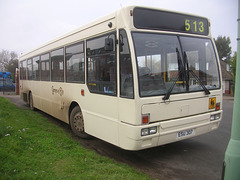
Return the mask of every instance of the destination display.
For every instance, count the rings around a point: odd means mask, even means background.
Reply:
[[[139,8],[134,8],[133,13],[133,19],[134,25],[136,28],[143,29],[149,29],[167,31],[171,31],[188,33],[204,35],[208,35],[209,31],[208,20],[205,18],[176,13],[164,11],[160,11],[151,9]]]

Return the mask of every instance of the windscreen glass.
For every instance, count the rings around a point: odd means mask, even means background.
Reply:
[[[181,37],[174,35],[166,35],[150,33],[138,33],[136,32],[132,34],[133,36],[137,64],[139,85],[140,97],[149,96],[164,95],[170,91],[171,94],[182,93],[197,91],[204,91],[203,86],[210,90],[220,88],[219,76],[217,60],[215,54],[212,43],[210,39],[206,39],[187,37]]]
[[[195,91],[202,90],[202,88],[199,84],[198,79],[194,78],[194,74],[202,81],[206,88],[210,90],[218,88],[220,88],[219,77],[218,66],[215,54],[212,43],[209,39],[194,38],[186,37],[180,37],[180,40],[182,45],[182,49],[185,54],[185,58],[188,63],[189,79],[188,78],[189,84],[189,90],[191,91]]]

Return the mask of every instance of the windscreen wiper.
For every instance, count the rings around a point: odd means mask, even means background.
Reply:
[[[184,67],[182,63],[182,62],[178,48],[176,48],[177,55],[178,65],[178,71],[179,69],[178,77],[173,83],[165,95],[162,99],[163,100],[168,100],[175,85],[177,81],[182,80],[183,82],[183,87],[184,85],[184,78],[185,76],[184,71]]]
[[[176,48],[177,55],[178,65],[179,76],[179,80],[183,81],[183,88],[184,86],[184,80],[186,75],[184,69],[184,65],[183,67],[182,61],[178,48]]]
[[[189,70],[189,71],[193,76],[200,84],[201,86],[204,90],[206,95],[210,94],[210,92],[203,83],[201,79],[195,74],[193,70]]]
[[[205,92],[206,95],[210,94],[210,92],[206,87],[202,81],[195,73],[193,70],[189,70],[189,68],[187,68],[187,71],[191,73],[194,78],[198,81]],[[184,58],[185,62],[187,65],[188,67],[188,61],[187,56],[185,50],[184,52]],[[189,75],[187,76],[189,77]],[[189,80],[189,78],[187,79]]]
[[[172,84],[171,86],[165,95],[162,99],[163,100],[168,100],[174,87],[176,83],[180,78],[180,74],[184,72],[179,73],[181,72],[179,72],[178,77]]]

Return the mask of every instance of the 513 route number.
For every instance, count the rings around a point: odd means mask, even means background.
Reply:
[[[202,21],[192,20],[194,21],[187,19],[185,19],[185,29],[187,32],[191,31],[189,32],[196,33],[203,33],[205,30],[204,26],[204,22]]]

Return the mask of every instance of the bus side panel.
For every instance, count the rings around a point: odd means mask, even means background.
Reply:
[[[140,124],[141,120],[137,118],[137,114],[136,110],[137,108],[135,106],[136,101],[133,99],[119,98],[119,121],[122,122],[126,122],[126,123],[135,125]],[[140,115],[140,112],[139,113]]]
[[[74,98],[78,98],[76,97],[78,96],[74,97],[75,93],[72,92],[75,92],[68,89],[78,89],[69,87],[69,84],[64,83],[52,82],[42,82],[41,84],[39,96],[37,94],[35,97],[36,101],[39,101],[40,103],[39,109],[62,121],[66,122],[64,123],[69,123],[68,114],[69,107]],[[35,107],[38,108],[38,106]]]
[[[38,109],[42,108],[41,107],[41,103],[40,92],[40,83],[36,81],[32,81],[31,84],[32,84],[31,88],[29,83],[29,91],[31,91],[33,99],[34,107]]]
[[[48,82],[42,82],[40,83],[41,87],[38,88],[41,88],[40,97],[40,103],[41,105],[40,110],[41,110],[51,115],[52,115],[52,107],[51,98],[49,96],[50,92],[51,94],[50,83]]]
[[[85,131],[89,134],[96,137],[118,146],[118,98],[114,96],[111,96],[95,94],[89,92],[89,91],[85,94],[84,101],[84,107],[82,107],[83,114],[84,120]]]
[[[52,115],[57,118],[66,123],[69,123],[68,118],[68,111],[70,103],[69,101],[71,101],[74,97],[74,95],[73,91],[69,90],[71,89],[67,84],[63,83],[61,83],[53,82],[52,84],[51,82],[51,87],[49,87],[50,91],[51,104],[52,108]],[[74,89],[78,89],[76,88],[71,88]],[[73,95],[71,95],[72,93]],[[69,99],[71,100],[68,100]]]
[[[98,114],[94,114],[88,111],[85,111],[84,114],[84,119],[85,131],[89,134],[96,137],[115,145],[118,146],[118,122],[115,120],[111,119],[107,117],[102,116]]]
[[[28,102],[28,93],[29,91],[27,85],[27,81],[25,80],[21,80],[20,83],[20,96],[23,101]]]
[[[53,116],[63,121],[68,124],[69,124],[69,116],[68,118],[69,113],[69,109],[72,102],[77,102],[81,109],[85,107],[84,104],[84,96],[81,96],[81,89],[86,89],[86,85],[85,84],[69,83],[52,83],[51,89],[52,107],[52,112]]]

